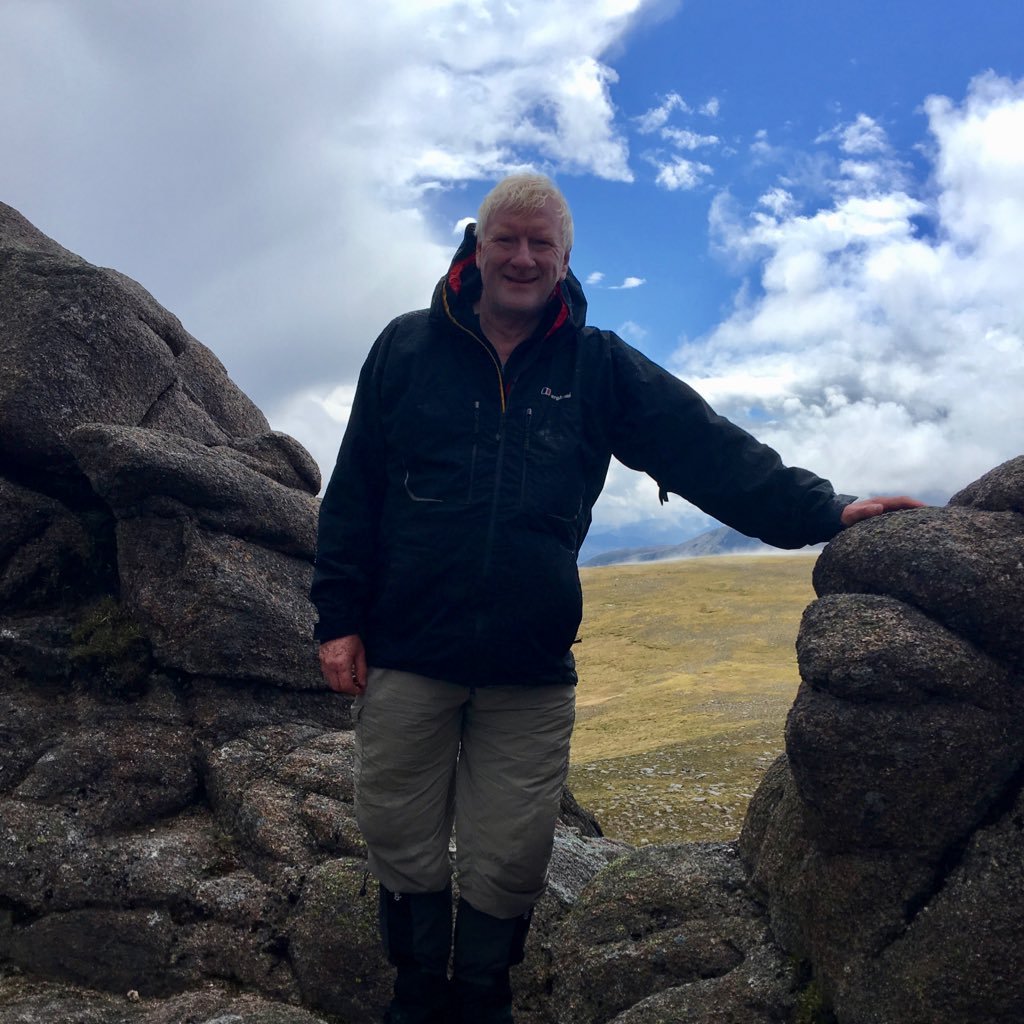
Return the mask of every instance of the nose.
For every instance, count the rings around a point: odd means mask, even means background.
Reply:
[[[512,256],[512,262],[519,265],[528,264],[532,264],[533,258],[530,248],[529,241],[526,237],[516,240],[514,252]]]

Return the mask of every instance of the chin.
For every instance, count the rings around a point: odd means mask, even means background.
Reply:
[[[542,297],[536,292],[525,294],[520,291],[514,291],[510,293],[506,292],[498,297],[501,305],[508,310],[523,313],[537,313],[544,309],[547,300],[546,296]]]

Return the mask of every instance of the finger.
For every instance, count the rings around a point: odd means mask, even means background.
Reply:
[[[328,683],[331,690],[337,693],[353,696],[357,695],[362,691],[357,688],[354,678],[349,677],[337,677]]]
[[[321,657],[321,665],[322,673],[330,689],[336,692],[349,692],[347,688],[351,682],[351,662],[347,659],[340,659],[336,657]]]
[[[342,673],[332,669],[329,673],[325,673],[326,680],[330,689],[335,692],[342,693],[346,692],[346,686],[348,682]]]
[[[850,504],[843,511],[841,515],[842,523],[846,526],[850,526],[865,519],[878,515],[884,511],[884,507],[876,502],[861,501]]]

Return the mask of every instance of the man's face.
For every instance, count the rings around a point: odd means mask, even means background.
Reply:
[[[505,317],[534,318],[540,315],[557,283],[566,277],[570,252],[564,249],[560,218],[553,201],[549,200],[536,211],[520,212],[498,209],[490,216],[484,239],[478,240],[476,258],[482,278],[481,312],[487,312]]]

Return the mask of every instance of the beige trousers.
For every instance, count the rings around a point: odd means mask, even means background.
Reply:
[[[454,822],[456,841],[456,870],[460,893],[476,908],[498,918],[511,918],[527,912],[543,892],[568,761],[575,709],[575,687],[569,685],[472,688],[399,671],[371,668],[365,693],[354,701],[356,818],[369,849],[369,869],[387,889],[397,893],[434,892],[444,889],[451,878],[449,843]]]

